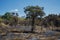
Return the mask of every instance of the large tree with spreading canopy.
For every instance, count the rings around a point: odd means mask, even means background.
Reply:
[[[24,8],[24,12],[26,13],[26,18],[32,19],[31,20],[32,30],[33,32],[35,21],[35,19],[39,17],[40,18],[42,18],[45,14],[43,10],[44,8],[43,7],[35,6],[28,6]]]

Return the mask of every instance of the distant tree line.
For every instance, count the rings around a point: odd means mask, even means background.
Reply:
[[[28,7],[24,7],[24,11],[26,15],[26,18],[17,17],[20,15],[18,13],[12,12],[7,12],[3,15],[0,16],[0,23],[4,23],[6,25],[11,25],[9,26],[15,25],[15,26],[19,24],[20,25],[26,25],[24,26],[28,25],[31,25],[32,26],[32,30],[33,30],[35,25],[43,26],[43,24],[46,28],[47,27],[51,26],[60,27],[60,14],[56,15],[58,14],[50,14],[47,16],[43,16],[47,13],[44,12],[44,7],[34,6],[26,6]]]

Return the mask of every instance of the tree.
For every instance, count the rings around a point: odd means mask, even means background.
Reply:
[[[4,20],[5,24],[14,25],[16,25],[18,22],[18,13],[12,12],[6,12],[2,17]]]
[[[45,26],[46,27],[52,27],[52,31],[54,27],[60,27],[60,20],[59,15],[55,14],[49,14],[48,16],[44,17],[44,19],[41,24]]]
[[[12,16],[12,20],[11,24],[15,25],[15,27],[18,23],[18,13],[12,12],[11,11]]]
[[[46,18],[48,18],[45,20],[48,20],[48,25],[49,23],[52,27],[57,19],[57,15],[53,14],[49,14]]]
[[[26,17],[28,20],[28,18],[32,20],[32,24],[31,22],[32,27],[32,31],[33,31],[35,22],[35,19],[38,17],[43,18],[41,17],[45,15],[45,14],[42,7],[36,6],[28,6],[24,8],[24,12],[26,13]]]
[[[4,19],[4,23],[6,24],[10,24],[11,20],[12,20],[12,16],[10,12],[6,12],[3,16],[2,14],[2,19]]]
[[[2,17],[3,19],[10,20],[12,16],[10,12],[6,12]]]

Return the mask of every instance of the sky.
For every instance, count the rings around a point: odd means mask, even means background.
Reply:
[[[24,16],[25,15],[24,11],[24,7],[29,6],[36,6],[37,5],[41,7],[44,7],[44,13],[45,11],[46,15],[51,14],[59,14],[60,12],[60,0],[0,0],[0,15],[2,15],[7,12],[18,12],[19,14],[19,16]]]

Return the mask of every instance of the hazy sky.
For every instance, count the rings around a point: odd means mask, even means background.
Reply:
[[[47,15],[53,13],[57,14],[60,13],[60,0],[0,0],[0,15],[4,14],[5,12],[9,12],[13,11],[14,12],[18,12],[20,16],[24,16],[25,15],[24,10],[23,8],[30,5],[34,6],[38,5],[39,6],[44,7],[44,11],[46,14]]]

